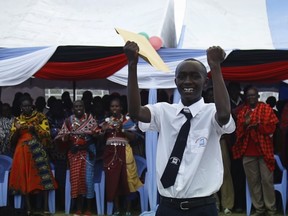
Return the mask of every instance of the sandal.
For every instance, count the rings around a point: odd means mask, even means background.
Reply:
[[[49,211],[45,211],[41,214],[44,216],[52,216],[52,215]]]

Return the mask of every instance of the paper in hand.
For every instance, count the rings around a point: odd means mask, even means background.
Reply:
[[[130,41],[136,42],[139,47],[139,55],[146,61],[154,67],[159,70],[166,72],[170,72],[170,70],[166,64],[164,63],[162,59],[155,50],[147,39],[142,35],[127,31],[122,29],[116,28],[115,27],[116,32],[123,38],[125,42]]]

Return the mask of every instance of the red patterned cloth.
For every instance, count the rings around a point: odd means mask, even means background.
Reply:
[[[86,155],[86,151],[79,151],[75,154],[73,154],[69,152],[68,155],[70,169],[70,173],[71,193],[71,197],[73,198],[77,198],[79,194],[80,195],[84,195],[87,193],[86,188],[86,159],[85,161]]]
[[[87,170],[87,163],[94,164],[95,162],[95,154],[93,158],[87,157],[88,153],[87,149],[89,148],[89,143],[95,146],[92,136],[97,130],[98,125],[95,119],[90,115],[84,114],[79,120],[75,115],[71,115],[70,117],[66,119],[60,131],[55,139],[60,139],[66,135],[66,134],[70,134],[70,143],[71,147],[68,152],[68,158],[70,170],[71,195],[72,198],[76,198],[80,195],[84,195],[92,192],[87,190],[87,186],[88,182],[93,181],[93,179],[86,179],[87,172],[94,172],[94,168],[91,170]],[[87,145],[86,148],[80,149],[75,152],[70,151],[76,145],[83,146]]]
[[[273,140],[272,136],[276,128],[276,124],[278,123],[278,119],[274,113],[273,109],[268,105],[264,103],[259,102],[253,111],[248,105],[243,106],[243,107],[239,112],[237,116],[237,122],[236,133],[237,139],[235,144],[232,148],[233,156],[234,159],[240,158],[244,155],[248,156],[263,156],[269,170],[273,171],[275,167]],[[248,116],[250,116],[250,120],[249,124],[245,123]],[[248,155],[246,155],[248,147],[249,149],[250,147]],[[253,146],[257,148],[253,150]],[[256,155],[251,155],[252,152]],[[253,145],[251,150],[251,145]]]

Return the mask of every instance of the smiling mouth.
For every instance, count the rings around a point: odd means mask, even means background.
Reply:
[[[185,93],[190,93],[194,92],[194,88],[185,88],[183,89]]]

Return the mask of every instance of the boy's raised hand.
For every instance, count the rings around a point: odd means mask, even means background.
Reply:
[[[224,50],[219,46],[212,46],[207,49],[207,60],[209,65],[211,69],[216,66],[218,66],[224,61],[226,54]]]
[[[138,58],[139,48],[137,44],[135,42],[127,41],[123,49],[125,54],[126,55],[129,62],[130,63],[136,63],[137,65],[138,61]]]

